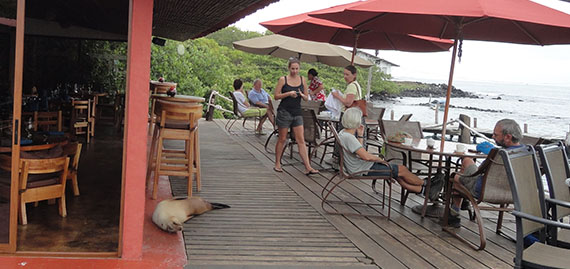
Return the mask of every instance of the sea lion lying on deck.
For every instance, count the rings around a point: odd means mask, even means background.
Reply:
[[[173,232],[182,231],[184,221],[185,222],[194,216],[202,214],[209,211],[217,209],[230,208],[230,206],[228,205],[217,203],[210,203],[199,197],[191,197],[189,198],[184,197],[180,198],[175,198],[164,200],[158,203],[153,213],[152,220],[158,227],[167,232]]]

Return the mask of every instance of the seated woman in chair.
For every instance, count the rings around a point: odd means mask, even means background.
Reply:
[[[348,173],[355,173],[359,171],[370,170],[385,170],[385,172],[370,172],[366,175],[373,176],[391,176],[397,180],[399,184],[407,190],[414,193],[424,193],[425,189],[426,181],[421,179],[409,171],[404,165],[390,164],[381,158],[366,151],[362,144],[363,138],[364,126],[361,124],[362,112],[359,108],[355,107],[346,110],[341,120],[344,127],[339,133],[340,144],[348,151],[343,154],[344,158],[344,166]],[[430,192],[438,190],[441,188],[432,187]],[[437,185],[434,181],[431,186]]]
[[[243,83],[240,79],[236,79],[233,84],[234,90],[234,95],[238,103],[238,110],[244,117],[257,116],[261,117],[257,128],[256,133],[262,134],[262,130],[263,124],[266,119],[267,108],[259,108],[251,107],[246,98],[243,89]]]

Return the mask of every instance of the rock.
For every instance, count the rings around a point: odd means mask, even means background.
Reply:
[[[385,96],[390,98],[399,97],[429,97],[438,98],[445,97],[447,92],[447,84],[424,83],[418,82],[414,82],[411,88],[402,90],[399,94],[393,95],[386,94]],[[451,97],[458,98],[479,98],[479,96],[470,93],[456,88],[453,86],[452,88]],[[372,100],[378,100],[376,97]],[[419,83],[422,86],[418,86]]]

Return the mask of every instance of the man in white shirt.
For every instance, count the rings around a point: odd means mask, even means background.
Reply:
[[[233,94],[237,102],[238,109],[243,117],[261,117],[260,122],[256,130],[256,133],[263,134],[262,131],[263,124],[266,118],[266,114],[267,110],[266,108],[252,108],[246,99],[243,90],[243,83],[240,79],[236,79],[233,84],[234,90]]]

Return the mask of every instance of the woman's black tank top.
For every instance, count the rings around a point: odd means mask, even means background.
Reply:
[[[302,76],[301,79],[301,84],[295,87],[291,86],[287,83],[287,76],[285,76],[285,83],[280,92],[285,93],[291,91],[297,91],[297,98],[289,97],[289,96],[282,99],[278,108],[278,110],[284,110],[288,112],[294,116],[302,116],[301,107],[301,100],[302,98],[299,93],[304,91]]]

